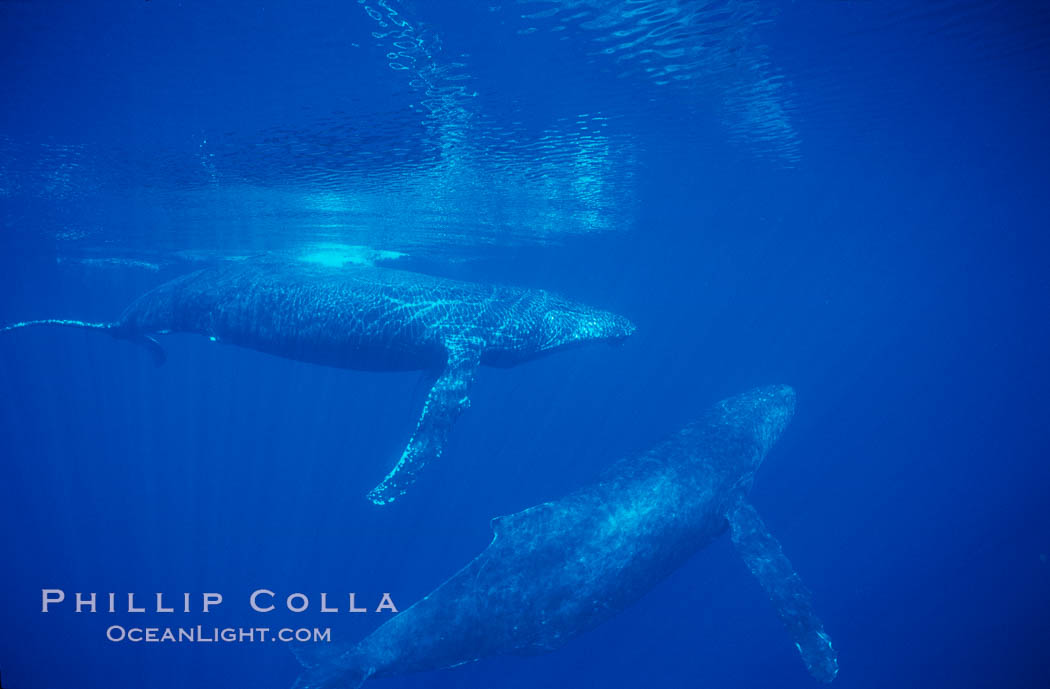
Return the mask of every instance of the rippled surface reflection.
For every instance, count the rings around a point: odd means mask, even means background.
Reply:
[[[385,0],[319,4],[317,22],[290,34],[278,17],[290,7],[182,10],[154,3],[157,38],[173,20],[212,25],[201,36],[226,32],[232,47],[194,41],[192,32],[164,51],[155,50],[149,35],[129,37],[121,52],[99,54],[80,75],[68,64],[92,37],[63,36],[54,26],[9,49],[4,64],[15,67],[44,54],[69,75],[54,109],[70,108],[70,115],[51,127],[11,119],[0,132],[0,223],[8,238],[51,236],[65,254],[99,249],[244,252],[329,242],[415,253],[467,255],[482,248],[558,243],[573,237],[628,232],[638,224],[642,172],[667,177],[667,154],[689,152],[698,178],[719,171],[709,152],[731,153],[773,170],[805,166],[807,137],[820,136],[819,118],[847,115],[867,127],[878,126],[878,108],[847,113],[835,98],[852,75],[835,72],[836,56],[857,43],[848,35],[819,36],[822,17],[856,25],[857,36],[909,27],[916,39],[937,34],[974,46],[984,61],[1013,50],[1041,52],[1037,39],[991,23],[1004,15],[995,3],[939,2],[920,10],[906,4],[860,3],[783,4],[753,0],[526,0],[459,7]],[[54,2],[3,4],[0,13],[10,22],[58,21]],[[88,108],[75,99],[76,76],[107,99]],[[26,93],[55,77],[44,69],[22,76]],[[866,79],[892,89],[872,58]],[[137,83],[121,69],[130,60],[142,68]],[[815,44],[785,60],[783,45]],[[122,15],[109,17],[113,33],[120,36]],[[135,30],[141,32],[143,8],[135,8]],[[83,18],[68,17],[73,32]],[[67,57],[58,49],[73,40]]]

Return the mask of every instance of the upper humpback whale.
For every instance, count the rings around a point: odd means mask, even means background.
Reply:
[[[623,340],[636,329],[625,317],[583,305],[542,290],[475,284],[393,269],[356,265],[332,266],[267,256],[205,268],[162,284],[135,300],[114,323],[100,323],[55,319],[20,322],[0,328],[0,332],[47,325],[94,329],[147,346],[159,365],[165,354],[154,335],[172,332],[196,333],[221,341],[297,360],[336,367],[371,371],[424,370],[434,379],[414,432],[396,465],[368,497],[377,504],[390,503],[403,493],[427,461],[440,456],[453,421],[469,404],[469,389],[479,365],[505,367],[586,342]]]
[[[305,669],[294,689],[356,688],[370,678],[450,667],[498,654],[527,654],[552,650],[625,609],[728,528],[738,551],[774,604],[812,676],[829,683],[838,673],[837,659],[829,638],[812,609],[808,591],[746,497],[758,467],[794,413],[795,393],[791,387],[779,385],[759,388],[722,401],[689,426],[647,452],[611,465],[596,483],[563,498],[492,520],[494,539],[481,554],[427,596],[388,621],[356,645],[321,644],[292,647]]]

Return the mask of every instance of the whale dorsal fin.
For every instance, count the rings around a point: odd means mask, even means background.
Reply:
[[[742,497],[726,514],[731,528],[731,536],[736,549],[768,595],[794,641],[809,672],[820,681],[831,682],[838,673],[837,658],[829,637],[824,631],[822,623],[813,611],[809,592],[784,554],[778,541],[769,533],[754,507]]]
[[[462,411],[469,407],[469,390],[479,366],[484,343],[478,338],[457,338],[446,343],[447,355],[446,365],[429,392],[414,433],[396,465],[377,487],[369,493],[369,499],[376,504],[382,505],[392,502],[405,493],[426,463],[440,457],[452,425]]]

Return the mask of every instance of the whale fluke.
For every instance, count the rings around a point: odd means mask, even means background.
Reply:
[[[45,326],[53,326],[102,331],[108,333],[116,338],[130,341],[145,347],[158,367],[164,364],[166,360],[166,354],[161,345],[151,336],[138,333],[127,333],[116,323],[98,323],[69,319],[40,319],[13,323],[0,328],[0,333],[27,328]]]

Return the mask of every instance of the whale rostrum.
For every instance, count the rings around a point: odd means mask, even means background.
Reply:
[[[291,647],[306,669],[293,689],[354,689],[371,678],[448,668],[489,656],[550,651],[602,623],[629,606],[727,529],[737,550],[768,595],[796,645],[809,672],[818,680],[830,682],[839,672],[835,651],[811,605],[810,594],[746,497],[756,471],[794,413],[796,394],[788,385],[761,387],[718,403],[695,422],[646,453],[614,463],[596,483],[560,499],[492,520],[494,537],[487,548],[452,577],[415,604],[394,616],[357,644],[311,644]]]
[[[433,381],[416,428],[392,471],[368,495],[375,504],[386,504],[402,496],[427,462],[440,457],[454,420],[469,406],[469,391],[479,366],[508,367],[552,352],[591,342],[624,340],[636,327],[626,318],[565,299],[544,290],[477,284],[387,268],[357,265],[332,266],[265,255],[210,267],[168,281],[137,298],[114,323],[98,323],[61,319],[23,321],[0,328],[0,333],[34,326],[57,326],[98,330],[145,346],[159,366],[166,356],[155,336],[175,332],[201,334],[211,339],[296,360],[340,368],[373,371],[421,370]]]

